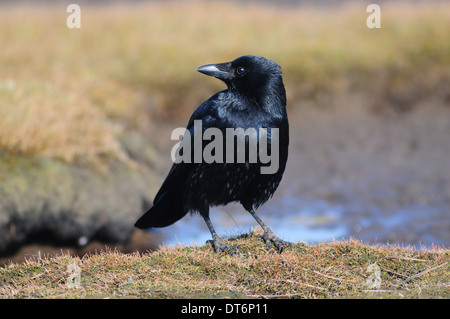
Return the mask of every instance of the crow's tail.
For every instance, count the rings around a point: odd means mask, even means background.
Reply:
[[[164,194],[155,202],[153,207],[148,210],[143,216],[139,218],[135,224],[135,227],[143,229],[154,227],[165,227],[170,225],[174,223],[186,215],[188,213],[183,208],[182,200],[178,198],[171,198],[168,194]]]

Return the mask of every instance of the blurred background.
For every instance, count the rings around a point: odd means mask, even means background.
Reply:
[[[228,61],[245,54],[263,55],[282,65],[287,95],[291,134],[290,155],[284,179],[274,197],[259,209],[260,216],[285,240],[313,242],[355,238],[370,244],[390,244],[427,249],[450,243],[450,3],[437,1],[377,1],[381,9],[381,28],[368,28],[366,21],[370,14],[366,11],[369,1],[108,1],[79,1],[81,28],[69,28],[67,6],[74,1],[1,1],[0,12],[0,263],[60,250],[81,254],[108,246],[124,251],[155,249],[160,245],[202,244],[211,237],[201,218],[188,216],[172,226],[152,232],[135,231],[134,221],[148,208],[171,165],[170,151],[174,144],[169,137],[174,128],[184,127],[195,108],[225,85],[195,71],[199,65]],[[230,236],[250,231],[257,226],[238,204],[214,208],[210,214],[220,236]]]

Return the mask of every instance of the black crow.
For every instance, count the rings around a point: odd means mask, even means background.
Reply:
[[[196,161],[193,156],[187,160],[174,163],[154,200],[153,205],[134,225],[139,228],[164,227],[172,224],[190,212],[198,212],[204,219],[211,233],[213,239],[212,243],[215,251],[234,254],[238,248],[225,243],[216,233],[209,217],[210,206],[224,205],[233,202],[240,202],[243,206],[254,218],[263,229],[262,238],[269,249],[273,243],[280,253],[288,243],[280,239],[256,214],[255,210],[272,196],[281,181],[288,155],[289,129],[286,107],[286,97],[280,65],[270,60],[259,56],[246,55],[227,63],[211,64],[199,67],[196,71],[218,78],[226,83],[227,89],[217,93],[202,104],[194,111],[187,125],[188,135],[184,134],[183,141],[190,139],[193,147],[199,147],[194,142],[195,129],[196,124],[201,124],[200,131],[204,132],[210,128],[214,128],[228,138],[224,143],[219,144],[215,152],[225,151],[223,158],[214,162],[202,160]],[[277,162],[273,171],[264,173],[262,169],[267,166],[267,162],[258,157],[252,161],[249,151],[241,161],[237,160],[238,148],[230,149],[237,154],[231,154],[224,146],[239,139],[239,135],[244,136],[246,150],[252,147],[251,139],[257,136],[257,152],[262,151],[261,141],[266,141],[266,147]],[[226,135],[227,129],[240,129],[244,130],[244,134]],[[200,145],[202,151],[208,143],[204,139]],[[259,140],[264,136],[266,140]],[[182,149],[180,154],[187,150]]]

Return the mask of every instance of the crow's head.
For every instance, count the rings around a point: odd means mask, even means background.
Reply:
[[[217,78],[225,82],[230,90],[234,90],[254,100],[259,104],[265,104],[266,100],[271,100],[278,98],[280,103],[284,106],[286,105],[285,91],[282,79],[281,67],[273,61],[259,56],[246,55],[226,63],[210,64],[199,67],[197,71]]]

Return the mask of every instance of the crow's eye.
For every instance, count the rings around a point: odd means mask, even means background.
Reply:
[[[236,72],[238,75],[242,76],[246,71],[244,67],[237,67]]]

